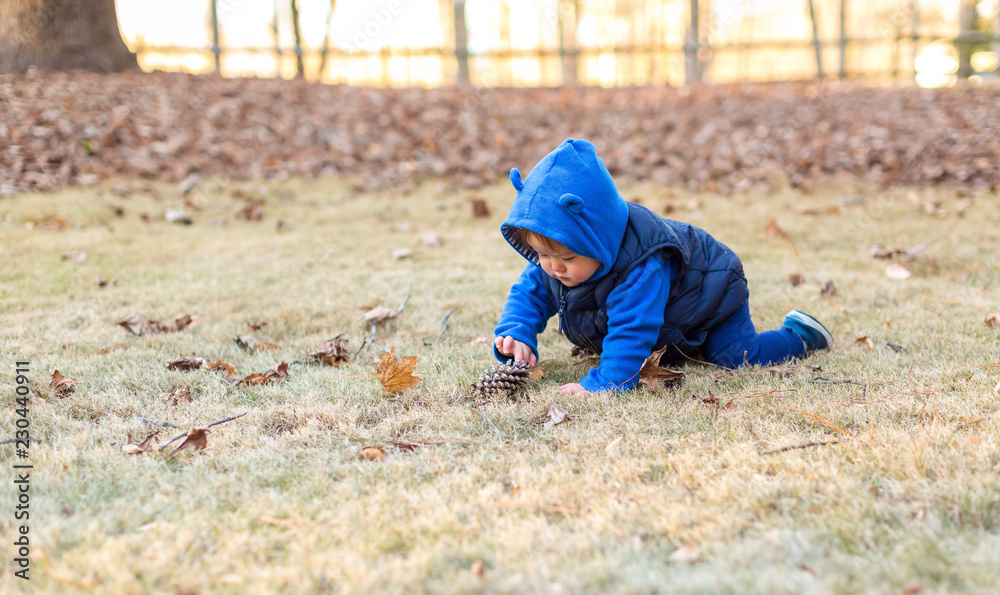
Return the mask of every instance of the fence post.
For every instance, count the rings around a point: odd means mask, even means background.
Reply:
[[[212,50],[214,57],[214,65],[216,73],[221,74],[221,48],[219,42],[219,27],[217,5],[217,0],[210,0],[211,23],[213,43]]]
[[[820,81],[824,78],[824,74],[822,64],[822,49],[818,31],[818,26],[814,4],[814,0],[808,0],[808,6],[812,25],[813,39],[817,68],[817,77]]]

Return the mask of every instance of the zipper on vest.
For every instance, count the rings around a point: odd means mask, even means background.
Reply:
[[[564,321],[567,309],[567,297],[565,287],[560,289],[559,314],[559,321],[558,332],[561,334],[566,334],[567,338],[569,338],[568,332],[565,332]]]

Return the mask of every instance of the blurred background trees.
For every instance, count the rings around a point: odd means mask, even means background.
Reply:
[[[98,0],[1,0],[0,5],[0,71],[23,71],[29,63],[44,69],[83,68],[107,72],[132,67],[193,72],[219,72],[226,76],[270,76],[376,86],[569,86],[670,85],[816,79],[888,78],[914,80],[925,86],[939,86],[961,78],[994,76],[1000,51],[1000,0],[193,0],[175,3],[156,0],[117,0]],[[130,56],[121,38],[136,55]]]

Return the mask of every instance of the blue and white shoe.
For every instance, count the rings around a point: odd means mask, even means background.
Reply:
[[[802,339],[806,346],[808,352],[825,349],[833,344],[833,337],[825,327],[815,318],[799,310],[792,310],[785,318],[782,327],[794,333]]]

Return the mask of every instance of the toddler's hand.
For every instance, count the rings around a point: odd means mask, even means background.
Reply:
[[[533,350],[528,345],[516,340],[512,337],[506,337],[498,336],[495,340],[495,345],[498,351],[502,354],[512,358],[516,361],[523,361],[528,363],[531,368],[536,367],[537,359]]]
[[[581,394],[587,392],[585,388],[581,384],[577,383],[569,383],[561,386],[560,392],[563,394],[577,395],[584,396]]]

